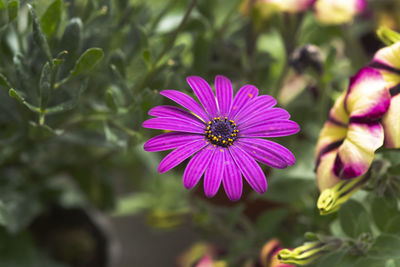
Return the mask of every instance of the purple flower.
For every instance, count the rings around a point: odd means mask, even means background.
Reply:
[[[260,138],[285,136],[297,133],[299,129],[298,124],[289,120],[290,116],[288,112],[280,108],[272,108],[276,105],[276,101],[273,97],[266,95],[258,96],[259,90],[254,85],[245,85],[239,90],[234,98],[231,81],[223,76],[215,76],[215,96],[212,89],[206,81],[200,77],[190,76],[187,81],[202,105],[189,96],[181,92],[173,90],[165,90],[160,93],[185,108],[165,105],[154,107],[149,111],[149,115],[156,117],[143,122],[143,128],[157,129],[171,131],[152,138],[143,146],[146,151],[160,151],[174,149],[161,162],[158,168],[159,173],[165,173],[193,155],[184,171],[183,180],[184,186],[188,189],[193,188],[204,174],[204,189],[206,197],[213,197],[217,192],[222,182],[228,197],[233,201],[240,199],[242,192],[242,175],[254,190],[261,194],[267,190],[266,176],[256,161],[275,168],[284,168],[295,163],[295,159],[292,153],[284,147],[274,142]]]

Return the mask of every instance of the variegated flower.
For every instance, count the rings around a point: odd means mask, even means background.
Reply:
[[[363,11],[366,5],[366,0],[317,0],[314,6],[317,20],[325,24],[339,24],[348,23],[352,21],[357,14]]]
[[[329,118],[325,124],[320,134],[316,150],[316,167],[317,181],[320,191],[333,186],[342,179],[351,179],[365,174],[373,160],[375,151],[384,144],[384,130],[380,121],[382,117],[388,110],[390,103],[390,94],[386,87],[386,83],[379,71],[372,68],[364,68],[350,79],[350,83],[349,87],[336,101],[333,107],[330,111]]]
[[[390,92],[391,100],[390,108],[384,116],[382,120],[385,136],[385,147],[392,148],[400,148],[400,41],[390,46],[381,49],[376,53],[370,66],[377,69],[382,75],[386,83],[386,86]]]

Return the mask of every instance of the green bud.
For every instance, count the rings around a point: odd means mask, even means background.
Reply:
[[[280,250],[277,257],[283,263],[290,264],[305,265],[310,263],[316,259],[327,253],[337,249],[341,246],[342,242],[338,239],[332,239],[331,241],[327,242],[313,241],[315,242],[307,242],[300,246],[292,250],[284,249]]]
[[[400,42],[400,33],[394,31],[386,27],[382,26],[377,31],[377,35],[382,42],[389,46],[395,43]]]
[[[358,191],[361,186],[368,180],[369,176],[368,174],[349,180],[345,180],[341,181],[331,188],[325,189],[320,195],[317,202],[317,206],[321,215],[326,215],[337,211],[343,203],[345,203],[354,193]]]

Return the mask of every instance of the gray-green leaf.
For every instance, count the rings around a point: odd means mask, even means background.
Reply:
[[[397,235],[383,234],[377,238],[375,242],[371,248],[368,252],[368,254],[370,257],[382,259],[396,259],[400,258],[399,247],[400,249],[400,236]]]
[[[89,48],[82,54],[76,63],[74,68],[71,72],[70,76],[73,77],[86,73],[93,69],[98,62],[102,59],[104,54],[102,49],[100,48]]]
[[[19,2],[18,0],[12,0],[10,1],[9,1],[7,6],[8,12],[8,21],[11,22],[18,16]]]
[[[369,218],[368,214],[362,205],[357,202],[353,200],[349,200],[340,208],[339,212],[339,216],[340,224],[344,233],[345,233],[350,237],[358,237],[362,233],[366,232],[370,232]]]
[[[46,55],[48,59],[49,62],[52,62],[52,57],[48,43],[46,38],[43,32],[40,24],[38,20],[35,12],[33,8],[29,3],[28,5],[29,11],[32,18],[33,36],[33,38],[35,42],[43,51]]]
[[[43,67],[40,79],[39,88],[40,102],[40,106],[43,110],[47,105],[51,92],[51,88],[52,80],[51,82],[52,76],[52,70],[49,63],[47,62]]]
[[[40,22],[42,27],[43,32],[49,37],[53,36],[55,33],[57,29],[60,22],[62,10],[62,0],[56,0],[51,4],[49,6],[41,18]]]

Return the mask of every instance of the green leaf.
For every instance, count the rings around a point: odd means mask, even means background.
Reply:
[[[115,98],[114,95],[113,91],[110,89],[109,88],[106,92],[106,103],[109,108],[115,112],[118,110],[118,106]]]
[[[371,206],[371,210],[374,221],[376,225],[381,231],[385,231],[389,224],[391,219],[394,219],[396,215],[398,216],[397,200],[396,199],[392,199],[376,197],[372,200]]]
[[[3,201],[0,200],[0,225],[7,226],[9,224],[10,220],[10,215],[6,206]]]
[[[38,20],[35,12],[33,8],[30,4],[27,4],[30,14],[32,18],[33,36],[33,38],[36,44],[40,47],[47,57],[49,62],[52,64],[52,56],[51,54],[49,45],[45,36],[43,32],[40,24]]]
[[[60,43],[61,43],[61,48],[67,51],[70,56],[75,56],[73,55],[78,54],[81,48],[82,44],[82,22],[80,18],[71,18],[73,19],[69,20],[67,24]]]
[[[311,191],[315,190],[315,181],[306,179],[289,178],[283,177],[279,177],[279,179],[272,180],[269,186],[269,190],[267,194],[260,196],[261,197],[273,201],[287,203],[294,202],[309,194]]]
[[[42,27],[43,32],[49,37],[53,36],[55,34],[61,19],[62,7],[62,0],[53,0],[55,1],[51,4],[49,6],[41,18],[40,22]]]
[[[5,10],[6,8],[6,6],[4,0],[0,0],[0,9]]]
[[[115,66],[115,67],[122,77],[125,77],[125,55],[120,49],[112,54],[110,61],[110,66]]]
[[[147,66],[147,69],[150,70],[151,70],[152,66],[150,57],[151,55],[150,56],[150,51],[147,49],[142,52],[142,56]]]
[[[112,214],[116,216],[127,215],[131,215],[136,214],[150,208],[153,204],[153,198],[151,194],[147,193],[136,193],[134,194],[120,198],[117,202],[116,208],[114,214]]]
[[[400,247],[400,236],[396,235],[387,234],[383,234],[379,236],[378,237],[375,242],[371,248],[368,252],[368,255],[373,258],[382,259],[399,259],[400,257],[399,249]]]
[[[270,234],[273,234],[277,232],[277,228],[288,215],[288,210],[284,208],[277,208],[279,209],[274,209],[264,212],[258,217],[256,222],[257,232],[261,234],[266,236]]]
[[[350,200],[343,204],[339,211],[339,216],[340,224],[344,233],[345,233],[350,237],[358,237],[362,233],[366,232],[370,232],[369,218],[368,214],[362,205],[357,202],[353,200]]]
[[[18,16],[19,2],[18,0],[13,0],[9,1],[7,6],[8,12],[8,19],[9,23],[11,22]]]
[[[6,88],[6,89],[10,89],[12,87],[5,76],[4,75],[0,73],[0,86],[2,86]]]
[[[98,62],[102,59],[104,54],[102,49],[100,48],[90,48],[83,53],[78,60],[74,68],[71,72],[71,77],[75,77],[79,75],[84,74],[88,72],[93,69]]]
[[[30,103],[26,102],[23,96],[18,92],[14,89],[10,89],[9,91],[9,95],[14,98],[19,102],[26,106],[27,108],[36,113],[41,113],[40,108],[32,105]]]
[[[52,70],[49,63],[47,62],[44,66],[41,74],[39,86],[40,106],[42,110],[46,108],[51,93],[52,75]]]

